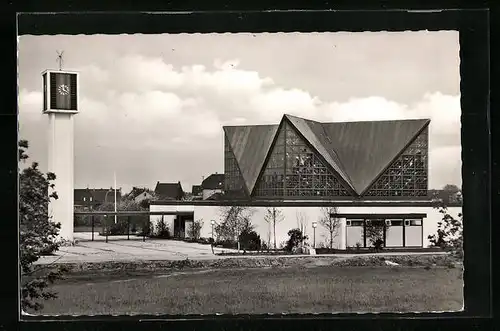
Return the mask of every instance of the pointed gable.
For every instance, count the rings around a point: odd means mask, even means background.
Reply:
[[[348,175],[343,168],[337,154],[328,141],[328,138],[321,123],[289,115],[284,115],[290,122],[319,153],[327,162],[344,180],[354,191],[354,188]]]
[[[330,146],[335,150],[356,191],[360,195],[367,190],[370,185],[394,160],[417,135],[422,130],[428,125],[430,121],[426,119],[412,120],[378,121],[366,122],[323,123],[323,127],[329,139]]]
[[[303,138],[295,126],[284,119],[281,124],[275,141],[270,151],[258,182],[255,187],[254,195],[260,197],[325,197],[350,196],[352,190],[339,181],[339,174],[334,172],[331,167],[323,161],[323,159],[310,143]]]
[[[269,150],[279,125],[257,125],[255,126],[228,126],[224,127],[224,131],[240,170],[245,184],[249,192],[252,191]]]

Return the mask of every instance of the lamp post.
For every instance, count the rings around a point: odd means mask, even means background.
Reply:
[[[213,255],[214,253],[214,249],[213,247],[215,242],[214,237],[214,230],[215,220],[211,220],[212,233],[211,231],[212,240],[211,245]]]
[[[315,220],[312,224],[313,230],[313,247],[315,250],[315,230],[317,226],[317,222]]]
[[[211,220],[211,224],[212,230],[211,235],[212,233],[212,239],[214,242],[214,230],[215,220]]]
[[[114,192],[115,193],[114,200],[114,210],[116,214],[117,211],[116,196],[116,186]],[[104,202],[107,203],[107,197],[110,192],[113,192],[113,190],[111,189],[106,192]],[[116,225],[117,221],[117,215],[115,214],[114,218],[114,222]]]

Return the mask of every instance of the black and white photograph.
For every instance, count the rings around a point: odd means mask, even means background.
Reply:
[[[458,312],[464,309],[461,121],[459,31],[366,32],[255,33],[20,35],[18,39],[18,94],[20,299],[22,314],[40,316],[265,314]]]

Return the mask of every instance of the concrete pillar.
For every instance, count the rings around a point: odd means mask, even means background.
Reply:
[[[340,222],[338,234],[339,236],[339,244],[338,249],[345,250],[346,248],[346,218],[340,218]]]
[[[70,113],[48,113],[49,123],[48,156],[48,171],[56,174],[55,187],[58,197],[57,201],[53,199],[49,205],[49,214],[54,222],[61,223],[59,237],[66,240],[73,241],[74,219],[74,125],[73,118],[74,114]]]

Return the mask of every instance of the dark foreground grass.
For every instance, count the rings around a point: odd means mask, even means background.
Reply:
[[[156,278],[146,277],[125,280],[103,281],[92,283],[69,283],[57,285],[53,289],[58,292],[58,299],[45,302],[45,308],[38,313],[51,315],[126,314],[140,313],[145,314],[212,314],[216,313],[235,314],[352,312],[407,312],[456,311],[462,309],[462,270],[458,268],[435,267],[431,268],[401,266],[393,268],[385,266],[365,267],[347,267],[321,266],[304,268],[296,267],[211,270],[190,270],[161,276]]]

